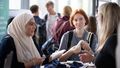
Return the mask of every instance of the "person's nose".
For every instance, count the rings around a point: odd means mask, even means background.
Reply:
[[[77,24],[78,24],[82,21],[79,20],[77,20]]]
[[[36,29],[37,27],[37,25],[35,23],[33,26],[33,29]]]

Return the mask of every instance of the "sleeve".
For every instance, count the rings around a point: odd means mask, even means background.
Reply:
[[[9,53],[10,55],[10,52],[14,50],[14,42],[12,38],[10,37],[5,37],[1,40],[0,45],[0,68],[4,68],[4,63],[6,58]],[[25,68],[24,63],[23,63],[16,61],[19,63],[15,63],[18,65],[15,65],[15,67],[20,68]],[[11,59],[15,60],[17,58],[14,57]]]
[[[11,46],[9,41],[11,40],[8,38],[4,38],[2,39],[0,45],[1,43],[0,48],[0,68],[3,68],[5,60],[5,59],[10,52],[11,52],[12,48],[12,46]]]
[[[67,50],[67,45],[69,32],[65,32],[67,33],[64,33],[61,39],[59,49],[57,50],[63,50],[63,49]]]
[[[91,46],[92,51],[95,53],[98,46],[97,44],[98,42],[97,36],[94,34],[93,35]]]

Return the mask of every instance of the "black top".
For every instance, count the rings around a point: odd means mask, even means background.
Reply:
[[[0,68],[4,68],[4,64],[5,64],[6,59],[9,54],[11,54],[12,51],[12,60],[10,61],[10,65],[11,67],[10,68],[25,68],[24,63],[18,62],[18,59],[17,59],[16,48],[15,47],[14,41],[13,38],[9,35],[4,36],[3,39],[1,40],[1,42],[0,42]],[[43,62],[43,64],[51,63],[49,62],[49,56],[48,57],[46,57],[45,61]],[[38,49],[38,47],[36,47]],[[39,51],[39,50],[38,50]],[[40,52],[39,52],[40,53]],[[7,64],[8,65],[8,64]]]
[[[103,48],[97,56],[95,62],[96,68],[116,68],[115,54],[116,47],[117,43],[117,34],[114,34],[108,38]]]

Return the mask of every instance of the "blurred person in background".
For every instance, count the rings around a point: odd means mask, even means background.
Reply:
[[[71,26],[69,21],[70,17],[70,15],[72,12],[72,8],[69,6],[65,6],[63,9],[63,13],[62,17],[57,19],[52,29],[53,31],[54,39],[57,44],[60,44],[60,42],[62,35],[66,32],[70,30],[73,30],[75,28]]]
[[[85,26],[86,30],[95,34],[96,34],[97,29],[96,18],[93,16],[89,16],[89,23]]]
[[[52,1],[48,1],[46,4],[46,9],[47,7],[48,15],[47,13],[44,17],[45,22],[46,20],[46,27],[47,37],[46,35],[47,39],[47,40],[53,37],[52,33],[53,34],[52,32],[52,28],[55,23],[55,22],[57,19],[58,18],[61,16],[60,13],[55,12],[54,7],[54,3]]]
[[[37,5],[32,5],[30,8],[31,11],[35,20],[36,26],[38,28],[36,28],[34,36],[33,35],[33,40],[36,46],[37,46],[40,53],[42,56],[42,53],[41,48],[44,43],[45,43],[46,39],[46,24],[44,20],[39,17],[39,6]]]

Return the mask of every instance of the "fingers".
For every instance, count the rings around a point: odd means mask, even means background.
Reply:
[[[36,58],[36,57],[32,59],[33,64],[36,65],[41,65],[45,59],[46,58],[41,57],[43,58]]]
[[[42,57],[38,58],[34,57],[36,58],[32,58],[31,60],[27,61],[24,63],[25,67],[26,68],[31,68],[33,66],[37,65],[41,65],[45,59],[45,58]]]
[[[83,62],[92,62],[94,60],[94,56],[88,52],[89,53],[85,52],[87,53],[83,53],[78,56],[80,56],[80,60]]]
[[[90,51],[91,49],[89,45],[86,41],[82,41],[82,43],[81,47],[85,50]]]
[[[92,57],[91,59],[88,55],[85,54],[81,54],[80,56],[80,60],[85,63],[86,62],[91,62]]]
[[[86,56],[84,54],[80,54],[80,61],[85,62],[86,62]]]

